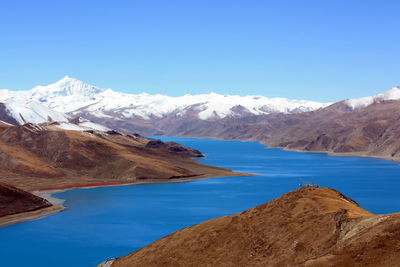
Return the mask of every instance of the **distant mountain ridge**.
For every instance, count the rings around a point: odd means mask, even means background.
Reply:
[[[224,95],[213,93],[194,95],[189,94],[177,97],[173,97],[159,94],[153,95],[145,93],[137,94],[129,94],[101,88],[70,77],[66,76],[60,80],[47,86],[37,86],[30,90],[24,91],[13,91],[5,89],[0,89],[0,102],[16,103],[26,105],[38,102],[56,112],[63,113],[73,116],[84,114],[94,118],[103,119],[111,118],[119,120],[155,120],[173,116],[178,118],[189,117],[204,120],[218,120],[226,118],[240,118],[255,115],[265,115],[281,113],[286,114],[294,114],[312,111],[327,107],[332,104],[305,100],[295,100],[284,98],[270,98],[259,95],[240,96],[236,95]],[[344,104],[351,109],[363,108],[384,101],[400,99],[400,87],[394,87],[382,93],[372,96],[344,100]],[[64,120],[59,116],[56,120]]]
[[[18,98],[29,102],[37,101],[56,111],[72,115],[89,114],[93,117],[102,118],[114,118],[120,120],[136,118],[147,120],[157,118],[157,119],[173,115],[178,117],[193,116],[203,120],[221,119],[227,117],[241,117],[249,114],[258,115],[276,113],[296,113],[314,110],[329,105],[325,103],[302,100],[292,100],[284,98],[268,98],[264,96],[248,96],[222,95],[214,93],[195,95],[186,95],[178,97],[172,97],[164,95],[136,94],[129,94],[117,92],[110,89],[103,89],[67,76],[57,82],[46,86],[39,86],[27,91],[20,91],[0,90],[0,102]]]

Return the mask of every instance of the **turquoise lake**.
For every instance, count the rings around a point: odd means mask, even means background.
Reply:
[[[335,188],[356,201],[364,208],[374,213],[387,213],[400,211],[400,167],[398,163],[378,159],[354,157],[337,157],[324,154],[290,152],[277,149],[265,149],[261,144],[254,142],[246,142],[160,137],[163,140],[172,140],[200,150],[208,156],[200,162],[232,169],[236,171],[255,173],[260,176],[244,177],[214,178],[178,183],[167,183],[72,190],[53,195],[67,201],[63,204],[69,209],[41,219],[0,228],[0,248],[1,266],[13,266],[67,267],[93,266],[107,259],[125,255],[181,228],[217,217],[236,213],[266,202],[298,187],[299,181],[314,181],[322,186]]]

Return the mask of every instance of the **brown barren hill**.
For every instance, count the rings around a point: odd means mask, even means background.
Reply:
[[[112,263],[112,267],[153,266],[335,266],[400,266],[400,214],[374,215],[358,206],[357,203],[335,190],[324,188],[303,187],[264,204],[235,215],[218,218],[183,229],[159,240],[127,256],[117,259]]]
[[[166,143],[156,140],[143,137],[137,134],[128,134],[115,131],[77,131],[63,130],[57,127],[57,122],[49,125],[26,124],[21,126],[14,126],[0,123],[0,181],[13,185],[25,190],[34,190],[122,184],[130,184],[148,182],[178,181],[184,179],[224,176],[244,175],[226,169],[205,165],[191,159],[203,156],[199,151],[171,142]]]
[[[400,134],[399,114],[400,110],[400,100],[394,101],[386,101],[373,104],[367,107],[353,110],[347,107],[344,102],[340,102],[323,109],[312,112],[284,116],[280,115],[270,116],[268,119],[268,123],[271,129],[261,141],[273,146],[287,149],[316,152],[325,152],[344,155],[355,155],[377,157],[385,158],[393,160],[400,160],[400,144],[399,140]]]

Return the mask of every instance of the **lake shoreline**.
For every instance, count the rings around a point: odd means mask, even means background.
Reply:
[[[37,210],[9,215],[0,218],[0,227],[3,227],[15,224],[38,219],[57,213],[62,211],[65,210],[65,206],[56,205],[55,205]]]
[[[353,157],[360,157],[365,158],[378,159],[390,161],[395,162],[400,162],[400,159],[396,158],[381,156],[377,156],[369,155],[368,153],[364,152],[341,152],[321,151],[310,151],[298,149],[292,149],[281,147],[274,147],[262,142],[259,142],[262,144],[267,146],[266,149],[280,149],[284,151],[298,152],[301,153],[308,153],[325,154],[330,156]]]
[[[284,151],[298,152],[305,153],[321,153],[333,156],[361,157],[366,158],[381,159],[390,161],[395,162],[400,162],[400,158],[395,158],[386,156],[372,155],[367,152],[341,152],[323,151],[325,150],[319,151],[311,151],[299,149],[290,149],[285,147],[275,146],[270,145],[267,141],[260,140],[256,139],[238,139],[220,138],[206,137],[184,136],[162,136],[166,137],[191,138],[207,140],[229,141],[240,142],[256,142],[262,145],[267,149],[280,149]]]

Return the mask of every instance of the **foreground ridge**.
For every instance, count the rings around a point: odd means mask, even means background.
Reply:
[[[136,266],[296,266],[397,266],[400,261],[400,214],[374,215],[363,209],[354,201],[335,190],[326,188],[303,187],[264,204],[240,213],[211,220],[180,230],[149,245],[127,256],[104,263],[115,267]]]

